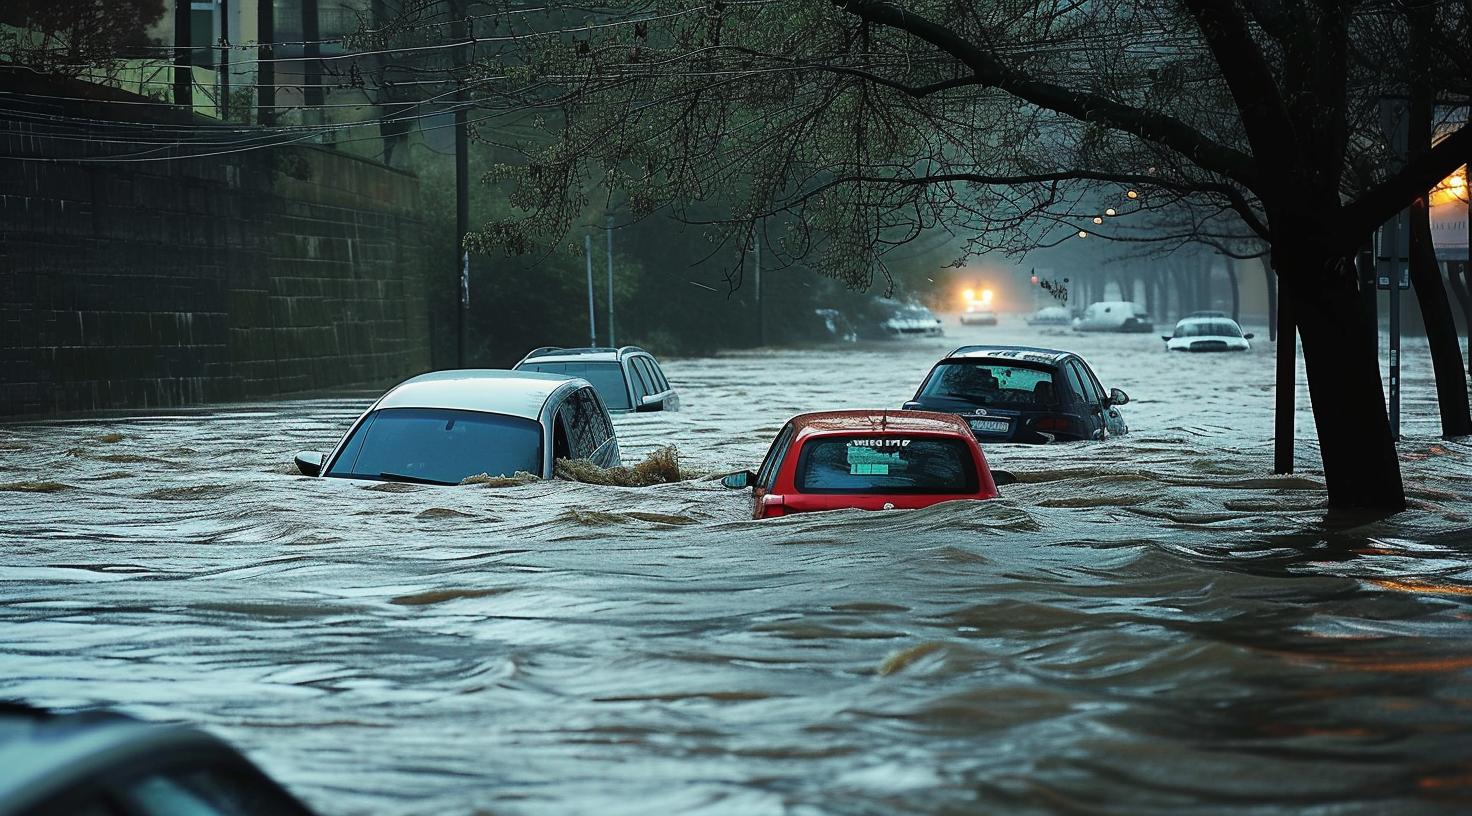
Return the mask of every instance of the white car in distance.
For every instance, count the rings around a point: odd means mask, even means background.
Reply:
[[[1223,316],[1189,316],[1178,321],[1172,335],[1161,335],[1169,351],[1210,352],[1235,351],[1246,351],[1250,349],[1249,341],[1255,336],[1251,333],[1244,333],[1238,323],[1230,318]]]

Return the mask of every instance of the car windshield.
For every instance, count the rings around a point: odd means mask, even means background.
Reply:
[[[980,361],[957,361],[938,365],[921,388],[920,397],[938,397],[961,401],[974,405],[1007,405],[1021,408],[1046,407],[1056,405],[1058,401],[1053,372],[1046,368],[1022,366],[1012,362]]]
[[[926,437],[882,436],[878,437],[826,437],[810,440],[802,447],[796,473],[796,487],[800,493],[882,493],[969,494],[979,489],[976,466],[967,444],[961,439]]]
[[[624,377],[622,365],[616,361],[588,362],[528,362],[518,366],[518,370],[541,372],[583,378],[593,385],[609,410],[627,410],[631,408],[630,400]]]
[[[333,476],[446,484],[456,484],[473,475],[511,476],[520,471],[541,475],[542,449],[542,427],[538,422],[527,419],[473,411],[419,408],[389,408],[376,411],[359,425],[326,475]]]
[[[1241,328],[1234,322],[1229,320],[1202,320],[1182,323],[1176,326],[1174,337],[1201,337],[1210,336],[1233,337],[1242,337]]]
[[[913,320],[934,320],[934,315],[926,307],[909,307],[897,310],[894,314],[895,318]]]

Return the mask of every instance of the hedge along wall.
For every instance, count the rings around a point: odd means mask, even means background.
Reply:
[[[333,150],[290,146],[188,160],[68,163],[0,159],[0,415],[43,414],[95,409],[153,407],[259,398],[328,387],[387,382],[429,369],[429,333],[421,264],[423,230],[417,214],[418,180],[411,175]],[[0,156],[59,158],[84,148],[48,136],[57,131],[42,121],[0,114]]]

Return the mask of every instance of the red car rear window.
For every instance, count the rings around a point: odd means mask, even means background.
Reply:
[[[930,437],[876,436],[822,437],[806,441],[799,455],[795,481],[797,491],[805,493],[877,494],[971,494],[979,489],[977,467],[967,443],[959,439]]]

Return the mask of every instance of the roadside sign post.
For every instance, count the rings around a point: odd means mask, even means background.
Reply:
[[[1389,350],[1388,403],[1390,428],[1393,440],[1400,440],[1400,357],[1401,335],[1400,294],[1402,289],[1409,289],[1409,219],[1407,211],[1402,210],[1380,228],[1380,260],[1384,262],[1377,274],[1377,287],[1389,290]],[[1408,148],[1408,100],[1403,97],[1381,97],[1379,109],[1381,129],[1389,143],[1396,167],[1404,163]]]
[[[617,348],[614,331],[614,271],[613,248],[613,217],[610,213],[606,218],[607,258],[608,317],[609,347]]]
[[[587,281],[589,327],[589,347],[597,347],[595,315],[593,269],[593,263],[591,255],[591,234],[585,234],[585,253]]]

